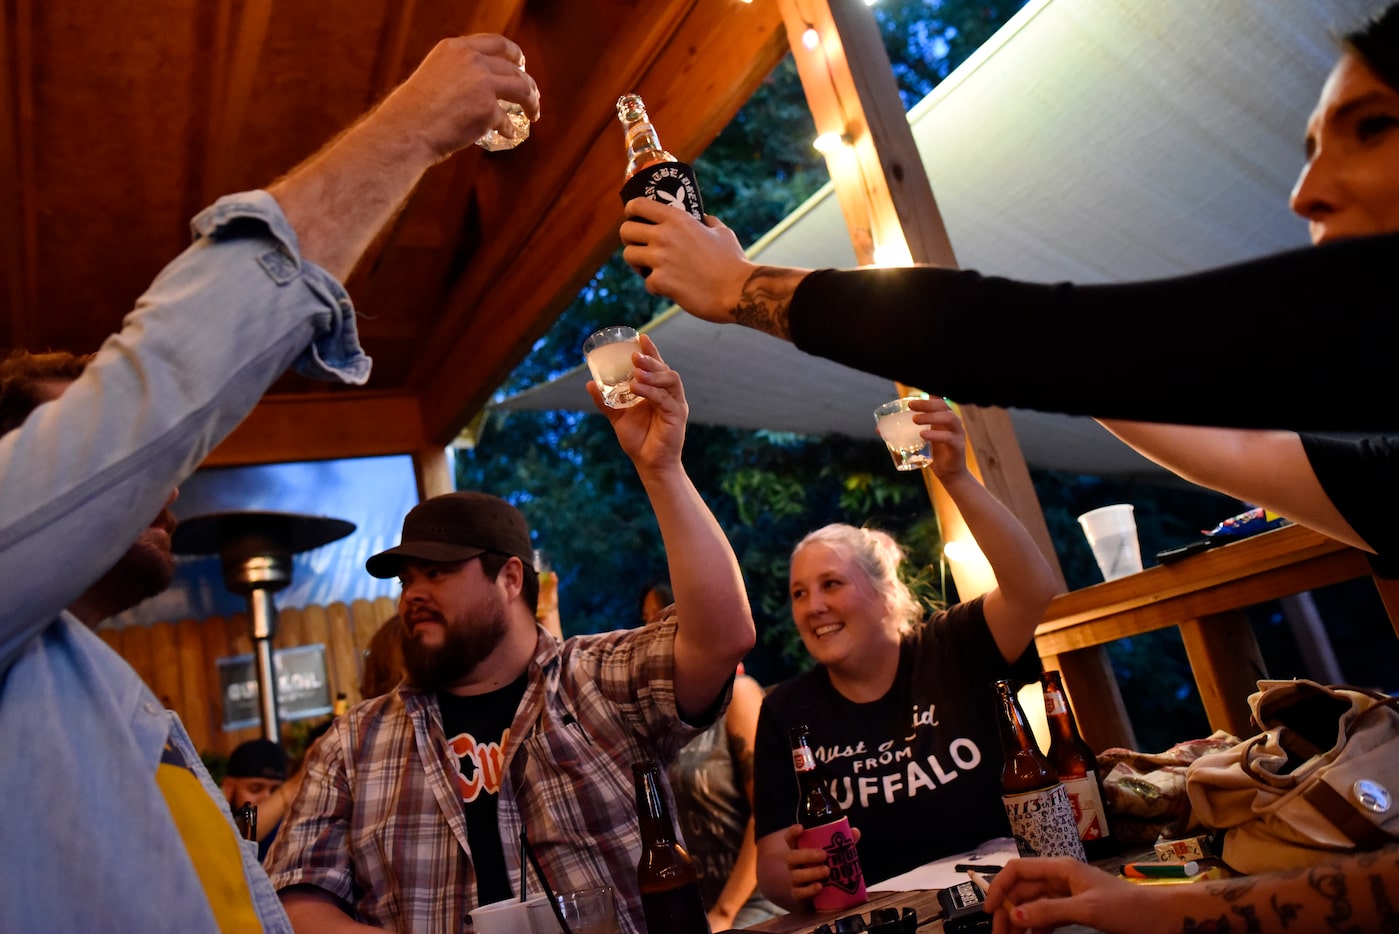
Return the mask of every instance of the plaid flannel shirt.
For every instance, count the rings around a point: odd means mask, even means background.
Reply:
[[[541,628],[527,687],[513,721],[505,751],[498,820],[507,865],[514,879],[520,878],[522,821],[531,847],[555,892],[610,884],[616,893],[623,932],[645,932],[635,875],[641,847],[630,764],[648,756],[668,765],[680,747],[706,726],[683,724],[677,712],[673,684],[674,617],[660,624],[558,641]],[[416,934],[470,930],[468,912],[478,901],[462,805],[450,776],[455,772],[435,698],[402,684],[395,692],[357,705],[338,719],[312,751],[303,785],[268,855],[267,867],[275,889],[312,884],[352,907],[362,922]],[[532,867],[526,883],[531,894],[543,889]],[[729,697],[727,690],[709,719],[721,716]]]

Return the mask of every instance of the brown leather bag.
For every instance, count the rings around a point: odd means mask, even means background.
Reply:
[[[1255,723],[1264,731],[1227,750],[1201,756],[1187,770],[1187,789],[1196,818],[1209,827],[1225,830],[1222,859],[1237,871],[1252,873],[1307,866],[1326,860],[1337,853],[1377,849],[1399,838],[1399,698],[1362,688],[1297,681],[1259,681],[1259,690],[1248,698]]]

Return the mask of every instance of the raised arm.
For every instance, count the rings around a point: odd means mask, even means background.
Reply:
[[[687,719],[700,717],[719,696],[741,660],[755,643],[756,633],[739,566],[729,542],[682,466],[681,459],[688,408],[679,375],[663,362],[649,336],[641,336],[642,351],[634,355],[633,392],[647,401],[623,410],[605,407],[595,382],[587,383],[598,409],[609,419],[622,447],[633,462],[655,512],[668,560],[677,616],[675,651],[675,689],[678,708]]]
[[[1268,509],[1355,547],[1373,551],[1341,514],[1322,487],[1312,467],[1299,435],[1291,431],[1214,428],[1100,419],[1102,425],[1142,455],[1190,481]]]
[[[484,34],[445,39],[437,43],[413,74],[381,103],[315,155],[269,188],[298,235],[303,255],[343,281],[377,234],[394,217],[425,171],[494,127],[509,136],[514,134],[497,98],[521,104],[532,120],[539,117],[539,95],[533,79],[522,70],[522,52],[514,42],[500,35]]]
[[[1053,572],[1024,526],[971,474],[966,462],[965,433],[960,417],[940,398],[911,402],[915,423],[925,426],[921,436],[931,442],[934,462],[931,468],[962,515],[967,527],[995,574],[997,587],[984,596],[984,611],[989,628],[1006,661],[1012,662],[1023,653],[1057,588]]]
[[[734,233],[715,217],[707,216],[704,225],[684,212],[666,213],[666,206],[640,197],[625,205],[629,219],[619,228],[624,246],[623,257],[634,269],[651,269],[645,284],[648,291],[671,299],[693,315],[718,323],[737,323],[791,341],[787,310],[797,285],[810,270],[755,265],[748,260]]]
[[[1377,851],[1337,856],[1315,867],[1183,886],[1146,886],[1133,884],[1067,857],[1012,860],[996,877],[987,894],[987,911],[994,911],[994,934],[1012,934],[1076,923],[1110,934],[1173,934],[1211,930],[1381,931],[1394,922],[1394,904],[1399,895],[1399,845]]]

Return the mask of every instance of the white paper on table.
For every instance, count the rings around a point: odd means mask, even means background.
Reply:
[[[897,876],[867,886],[867,891],[905,891],[947,888],[969,881],[966,872],[958,872],[953,868],[959,864],[982,864],[1004,866],[1006,862],[1019,856],[1014,838],[1004,837],[990,840],[970,851],[936,860]]]

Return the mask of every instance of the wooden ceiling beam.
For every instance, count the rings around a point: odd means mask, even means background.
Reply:
[[[267,396],[234,432],[209,454],[202,466],[212,467],[292,462],[400,454],[416,454],[426,447],[419,402],[411,395],[380,393],[364,390],[318,394]]]
[[[694,6],[684,3],[641,4],[619,20],[620,31],[612,38],[608,68],[588,70],[589,79],[580,93],[572,94],[573,108],[566,114],[552,112],[546,85],[541,106],[550,125],[541,127],[541,141],[547,136],[551,149],[544,158],[523,148],[511,153],[510,163],[498,158],[493,163],[497,197],[482,196],[484,202],[497,208],[481,219],[482,228],[491,232],[477,252],[466,275],[454,284],[433,330],[433,339],[425,343],[437,353],[426,358],[421,374],[440,370],[454,344],[448,337],[470,327],[484,295],[492,294],[509,268],[530,261],[520,248],[535,235],[541,220],[556,224],[561,192],[596,191],[577,187],[570,179],[576,165],[614,126],[616,96],[636,83],[683,24]],[[577,54],[572,36],[535,31],[527,40],[540,45],[539,60],[545,70],[552,58]],[[496,326],[511,326],[499,314],[488,314]],[[620,187],[620,169],[614,169],[612,188]],[[553,132],[556,124],[567,127],[567,133]],[[614,152],[622,152],[620,137],[615,141]],[[557,150],[561,145],[571,151],[566,154]],[[483,178],[481,188],[493,180]]]
[[[908,121],[874,16],[861,0],[779,0],[790,36],[797,41],[808,24],[814,27],[821,38],[813,50],[794,40],[792,50],[818,131],[844,133],[849,142],[826,157],[859,264],[871,264],[875,246],[906,245],[911,261],[955,268],[955,256]],[[1017,516],[1040,548],[1064,590],[1064,578],[1009,415],[1004,409],[964,406],[961,413],[966,427],[968,463],[985,485]],[[947,541],[966,526],[953,502],[931,472],[922,472]],[[968,565],[953,561],[952,572],[964,599],[995,586],[989,570],[978,580],[971,579]],[[892,388],[902,396],[912,389],[897,384]],[[959,348],[957,352],[974,352],[974,348]]]
[[[210,84],[214,101],[210,114],[209,134],[206,143],[202,189],[204,202],[208,203],[225,193],[230,173],[229,166],[242,133],[250,99],[259,80],[258,65],[267,36],[275,0],[243,0],[236,28],[230,31],[230,13],[225,0],[221,0],[217,14],[215,54],[211,58],[214,74]]]
[[[3,293],[7,304],[7,331],[0,331],[0,346],[29,347],[36,341],[34,318],[38,311],[37,224],[34,191],[36,180],[33,81],[33,10],[30,0],[14,0],[13,33],[9,28],[11,20],[0,11],[0,252],[4,281]]]
[[[612,105],[616,99],[609,89],[606,101],[595,101],[599,116],[590,134],[571,125],[569,131],[592,140],[580,158],[548,163],[570,171],[563,177],[520,177],[516,211],[532,212],[546,222],[532,225],[526,240],[482,247],[508,252],[512,273],[495,281],[486,278],[499,262],[475,261],[453,296],[454,312],[473,308],[489,295],[489,305],[450,340],[443,335],[440,365],[418,369],[427,380],[416,389],[423,403],[425,429],[432,441],[446,444],[481,406],[607,255],[620,246],[615,233],[622,217],[620,197],[624,148]],[[643,93],[667,149],[690,160],[723,128],[787,51],[780,15],[771,1],[751,4],[701,4],[692,8],[658,52],[638,53],[632,72],[621,66],[611,70],[620,85]],[[585,254],[578,244],[593,244]]]

